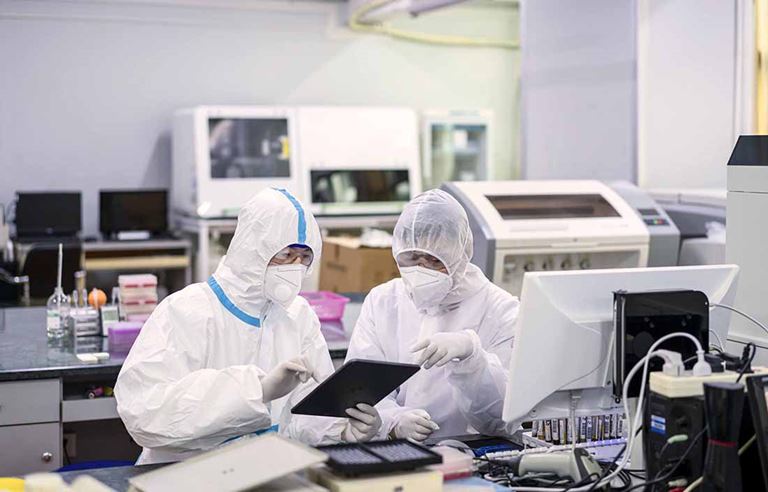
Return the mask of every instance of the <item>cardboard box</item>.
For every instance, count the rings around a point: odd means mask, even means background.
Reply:
[[[374,287],[387,281],[400,276],[399,271],[392,255],[391,248],[373,248],[361,246],[358,238],[326,238],[323,243],[323,247],[320,272],[319,290],[326,290],[334,292],[367,293]]]

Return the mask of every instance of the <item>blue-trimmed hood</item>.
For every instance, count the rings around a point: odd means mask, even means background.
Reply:
[[[240,310],[254,317],[260,317],[267,301],[264,295],[264,282],[267,264],[276,253],[287,246],[294,244],[305,244],[313,250],[314,258],[312,267],[319,267],[322,245],[320,231],[313,215],[289,191],[282,189],[267,189],[258,193],[240,209],[235,233],[226,255],[221,261],[214,275],[217,282],[228,299]]]

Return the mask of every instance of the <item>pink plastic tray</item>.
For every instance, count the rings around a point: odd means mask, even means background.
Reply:
[[[351,299],[335,293],[327,291],[314,291],[312,292],[301,292],[300,295],[306,299],[321,321],[330,321],[342,319],[345,306]]]

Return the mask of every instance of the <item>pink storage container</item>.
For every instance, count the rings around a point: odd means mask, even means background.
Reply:
[[[332,321],[342,319],[345,307],[350,299],[335,293],[327,291],[315,291],[311,292],[301,292],[300,295],[306,299],[317,315],[320,321]]]
[[[108,336],[109,348],[110,352],[128,352],[138,336],[143,325],[143,322],[127,321],[115,323],[113,326],[109,327]]]

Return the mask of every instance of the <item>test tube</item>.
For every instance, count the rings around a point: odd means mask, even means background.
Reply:
[[[552,419],[551,421],[552,435],[552,442],[556,444],[558,444],[560,440],[559,424],[559,420],[557,419]]]
[[[567,428],[567,419],[559,419],[560,440],[559,441],[561,445],[563,445],[567,444],[567,435],[568,437]]]
[[[552,432],[551,421],[549,420],[545,420],[544,423],[545,441],[549,443],[551,443],[553,439],[552,438]]]

